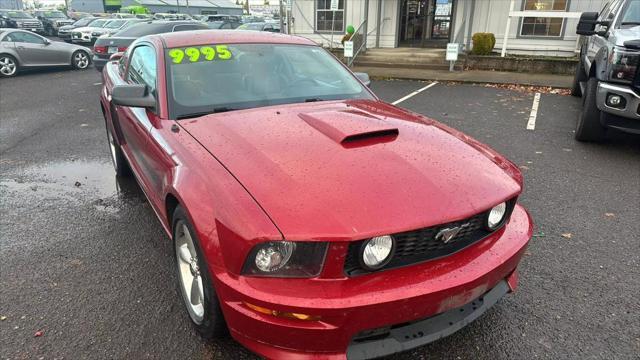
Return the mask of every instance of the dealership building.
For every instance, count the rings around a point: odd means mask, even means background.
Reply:
[[[112,12],[116,12],[122,7],[134,5],[138,5],[146,7],[153,13],[177,13],[200,14],[227,14],[242,15],[243,11],[242,6],[236,5],[235,1],[229,0],[130,0],[70,0],[70,8],[74,11],[94,13]]]
[[[367,33],[367,47],[396,48],[408,47],[421,48],[445,48],[447,43],[459,43],[464,48],[470,48],[472,34],[479,32],[490,32],[496,36],[495,50],[500,51],[506,38],[506,49],[509,53],[554,56],[569,56],[574,54],[578,39],[575,30],[581,11],[599,11],[608,0],[338,0],[292,0],[291,9],[293,24],[291,32],[314,40],[326,46],[338,46],[349,24]]]
[[[6,9],[19,10],[23,9],[23,1],[21,0],[0,0],[0,9]]]

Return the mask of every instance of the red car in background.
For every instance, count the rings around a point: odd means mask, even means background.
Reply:
[[[260,32],[206,30],[143,36],[105,66],[101,101],[113,163],[118,175],[134,174],[166,231],[175,244],[176,268],[184,304],[196,329],[205,337],[219,336],[227,329],[243,345],[266,358],[370,358],[413,348],[451,334],[476,318],[517,286],[517,267],[532,233],[532,221],[526,210],[516,202],[524,181],[517,167],[488,147],[440,123],[381,101],[366,87],[366,75],[356,75],[312,41],[303,38]]]

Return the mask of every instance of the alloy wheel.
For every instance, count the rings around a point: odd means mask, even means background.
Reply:
[[[87,54],[82,51],[80,51],[75,54],[74,59],[75,64],[77,68],[81,69],[85,69],[89,64],[89,59],[87,55]]]
[[[175,246],[176,260],[182,296],[190,316],[193,321],[197,324],[201,324],[204,317],[204,295],[203,284],[197,254],[193,240],[189,230],[185,222],[181,220],[176,223]]]
[[[1,73],[6,76],[10,76],[14,75],[17,69],[17,67],[15,61],[11,58],[7,57],[4,57],[0,58],[0,73]]]

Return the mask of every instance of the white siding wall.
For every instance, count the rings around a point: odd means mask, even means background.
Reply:
[[[382,1],[381,16],[380,41],[380,47],[394,47],[396,43],[397,13],[398,9],[398,0],[369,0],[368,43],[370,47],[375,46],[376,40],[378,2]],[[292,8],[292,15],[295,20],[292,30],[292,34],[303,36],[313,40],[324,46],[329,47],[331,40],[331,33],[319,33],[314,31],[315,25],[315,0],[294,0]],[[345,15],[346,25],[353,25],[356,29],[361,25],[364,20],[365,8],[366,0],[345,0],[346,4]],[[339,32],[335,32],[333,37],[334,47],[339,46],[340,41],[344,33]]]
[[[472,0],[457,0],[455,6],[453,39],[463,44],[467,43],[468,26],[472,25],[471,34],[478,32],[492,32],[496,38],[496,44],[495,51],[500,51],[504,37],[506,23],[510,4],[510,0],[475,0],[475,8],[470,20]],[[518,36],[520,28],[521,18],[512,18],[510,28],[508,32],[508,53],[517,54],[529,54],[553,56],[570,56],[574,54],[577,37],[575,33],[577,19],[566,19],[562,38],[526,38]],[[368,47],[376,47],[376,33],[378,2],[382,2],[381,12],[380,47],[397,47],[399,6],[401,0],[369,0]],[[309,38],[329,48],[331,40],[331,33],[318,33],[314,31],[315,23],[315,0],[293,0],[294,4],[292,9],[295,22],[291,33]],[[346,25],[352,25],[357,29],[364,19],[366,0],[345,0],[346,5]],[[599,11],[607,0],[569,0],[569,11],[573,12],[594,11]],[[333,37],[334,47],[338,46],[343,33],[336,32]],[[514,10],[518,11],[523,9],[524,0],[515,0]]]
[[[510,29],[508,33],[507,52],[514,54],[529,54],[555,56],[570,56],[574,54],[577,38],[575,31],[578,19],[566,19],[562,38],[529,38],[519,37],[521,18],[513,17],[511,21]],[[510,0],[476,0],[475,9],[471,21],[473,25],[472,34],[478,32],[489,32],[495,34],[496,40],[495,51],[501,51],[510,4]],[[573,12],[594,11],[599,11],[607,0],[569,0],[569,11]],[[462,21],[463,7],[471,4],[470,0],[458,1],[459,7],[457,13],[457,21],[456,31],[460,30],[459,26]],[[523,10],[523,0],[515,0],[514,11]],[[466,30],[464,39],[466,44]]]

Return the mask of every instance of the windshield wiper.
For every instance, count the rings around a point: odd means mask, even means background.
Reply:
[[[318,98],[310,98],[303,100],[306,102],[312,102],[325,101],[324,99]]]
[[[178,120],[183,119],[193,118],[202,116],[215,113],[219,113],[237,110],[237,109],[226,107],[217,107],[212,110],[182,115],[177,118]]]

